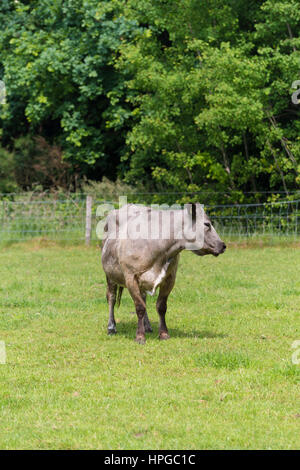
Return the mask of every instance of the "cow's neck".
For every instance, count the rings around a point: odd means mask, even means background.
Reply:
[[[166,245],[166,260],[176,257],[179,253],[185,249],[185,240],[181,237],[182,232],[183,216],[183,210],[174,210],[173,214],[172,233],[170,234],[171,236]]]
[[[175,211],[174,218],[174,237],[177,242],[174,247],[174,250],[178,252],[179,253],[185,249],[186,247],[186,240],[184,237],[183,228],[183,224],[187,222],[186,218],[184,217],[185,215],[184,210],[177,210],[179,211]]]
[[[181,240],[173,240],[175,239],[171,240],[167,247],[166,252],[165,258],[167,261],[172,259],[179,255],[180,253],[184,248],[184,247]]]

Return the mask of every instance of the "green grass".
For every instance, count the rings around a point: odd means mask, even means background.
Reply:
[[[148,335],[145,347],[134,342],[136,319],[130,313],[134,307],[126,291],[117,314],[118,335],[111,337],[106,336],[107,310],[105,295],[105,279],[101,268],[99,251],[95,248],[44,246],[32,242],[3,248],[0,252],[0,340],[6,341],[7,363],[0,366],[0,448],[79,449],[97,448],[110,449],[268,449],[299,448],[300,401],[299,397],[300,365],[292,365],[292,342],[300,339],[300,250],[296,247],[239,248],[232,246],[223,256],[199,258],[190,253],[183,253],[175,287],[170,297],[167,318],[171,339],[163,342],[158,341],[158,321],[153,297],[148,300],[148,311],[155,331]]]

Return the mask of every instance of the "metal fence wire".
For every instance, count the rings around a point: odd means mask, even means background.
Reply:
[[[96,240],[96,227],[98,220],[96,216],[97,207],[107,201],[92,199],[90,214],[87,214],[87,198],[75,196],[63,199],[54,199],[48,198],[41,200],[14,200],[3,197],[0,201],[0,242],[20,241],[38,237],[45,237],[56,240],[83,241],[87,236],[87,223],[90,228],[89,240]],[[287,236],[295,238],[299,237],[300,217],[300,200],[257,204],[211,205],[205,206],[206,211],[212,220],[217,231],[223,236],[229,238],[242,238],[266,235],[273,237]]]
[[[224,235],[236,237],[244,237],[264,235],[279,236],[294,236],[296,239],[299,234],[300,214],[300,199],[293,201],[284,201],[260,204],[221,205],[208,207],[207,211],[212,219],[217,230]]]
[[[36,237],[47,237],[59,240],[79,240],[84,238],[85,222],[85,199],[45,200],[23,201],[14,201],[5,199],[1,201],[0,212],[1,227],[0,230],[0,241],[20,241]]]

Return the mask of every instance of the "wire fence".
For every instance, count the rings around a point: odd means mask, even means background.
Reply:
[[[0,212],[0,219],[1,223],[0,234],[0,241],[21,241],[37,237],[46,237],[57,240],[62,240],[79,241],[84,239],[85,233],[85,219],[86,199],[69,198],[70,199],[21,201],[14,201],[5,199],[1,201]]]
[[[21,241],[39,237],[44,237],[56,240],[76,242],[89,242],[97,239],[96,234],[96,226],[99,219],[96,214],[97,208],[101,204],[110,202],[85,196],[74,195],[67,198],[55,199],[49,197],[41,200],[37,199],[23,199],[17,200],[2,196],[0,200],[0,242],[10,242]],[[300,200],[280,201],[270,203],[258,204],[210,205],[205,206],[206,211],[212,220],[217,231],[224,237],[236,239],[241,239],[251,237],[260,237],[267,235],[273,238],[285,236],[297,239],[300,235]],[[111,203],[116,207],[117,203]],[[131,202],[141,202],[136,200]]]
[[[207,211],[212,219],[217,230],[224,236],[236,238],[241,238],[268,235],[272,237],[280,237],[285,236],[296,238],[300,235],[300,200],[293,201],[282,201],[260,204],[221,205],[207,207]]]

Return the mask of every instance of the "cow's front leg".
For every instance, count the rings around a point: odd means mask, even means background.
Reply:
[[[159,327],[159,337],[162,341],[170,338],[170,337],[166,323],[165,317],[167,309],[167,300],[170,293],[175,283],[176,272],[167,278],[166,278],[160,287],[159,295],[157,301],[156,306],[159,317],[160,322]]]
[[[147,309],[145,312],[144,318],[144,322],[145,332],[149,332],[149,333],[153,332],[153,330],[147,313]],[[136,312],[131,312],[132,315],[135,315]]]
[[[141,292],[139,288],[138,283],[135,278],[130,278],[132,279],[126,280],[126,285],[132,298],[134,302],[137,316],[138,320],[138,323],[135,341],[141,344],[145,344],[146,341],[145,336],[145,330],[144,319],[146,311],[146,305]]]
[[[144,318],[146,310],[144,306],[142,304],[138,303],[136,305],[136,311],[138,319],[138,323],[136,335],[136,342],[140,343],[141,344],[145,344],[146,340],[145,335],[145,329]]]
[[[109,307],[109,313],[108,330],[108,334],[110,335],[115,334],[117,333],[116,324],[114,316],[114,307],[116,302],[117,286],[117,285],[112,283],[111,281],[107,280],[107,295],[106,293],[107,300]]]
[[[162,340],[169,339],[170,337],[166,323],[165,318],[166,313],[167,309],[167,297],[164,297],[159,295],[157,302],[157,309],[159,316],[160,323],[159,326],[159,338]]]

